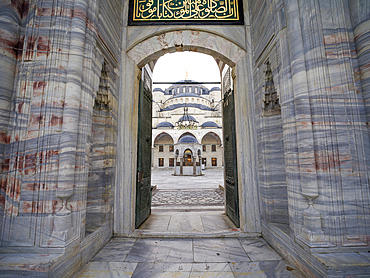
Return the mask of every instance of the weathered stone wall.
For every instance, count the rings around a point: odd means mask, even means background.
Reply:
[[[349,8],[354,40],[354,45],[356,49],[356,53],[358,62],[358,68],[356,72],[357,79],[358,85],[362,87],[362,93],[364,97],[367,117],[369,118],[370,112],[370,103],[370,69],[369,67],[370,55],[370,0],[349,0],[348,3]]]
[[[368,89],[367,80],[368,28],[364,28],[368,21],[369,2],[363,1],[306,1],[301,0],[275,1],[251,1],[252,44],[254,65],[254,94],[260,94],[264,80],[262,72],[265,61],[270,60],[275,85],[280,99],[284,149],[279,147],[279,153],[284,153],[288,197],[290,230],[269,225],[266,217],[263,223],[263,232],[272,244],[283,245],[282,238],[276,228],[289,235],[292,241],[291,251],[284,250],[293,261],[298,261],[291,255],[299,249],[311,248],[312,252],[368,250],[369,189],[368,184],[368,156],[369,142],[366,111]],[[269,177],[266,171],[266,151],[272,156],[276,154],[274,164],[270,163],[271,171],[277,170],[281,174],[283,170],[275,168],[282,158],[278,153],[271,154],[271,141],[269,136],[271,132],[280,137],[281,131],[273,118],[265,117],[257,112],[261,110],[261,98],[256,97],[256,123],[261,140],[259,146],[259,156],[261,207],[268,207],[275,198],[267,195],[265,186]],[[309,275],[324,275],[320,267]],[[353,260],[362,260],[354,254]],[[277,175],[276,182],[282,181]],[[308,258],[302,253],[298,256]]]
[[[1,32],[0,41],[0,59],[1,63],[0,70],[0,78],[1,82],[0,89],[0,165],[2,166],[0,169],[0,179],[1,183],[0,190],[0,219],[1,223],[4,216],[6,199],[7,185],[8,181],[7,176],[8,167],[5,163],[5,148],[10,139],[8,136],[8,130],[12,95],[14,83],[14,75],[17,64],[17,58],[19,54],[17,49],[20,33],[20,29],[22,17],[22,9],[23,1],[16,1],[12,2],[0,2],[0,28]],[[2,234],[3,228],[0,224],[0,234]]]
[[[119,61],[121,16],[119,2],[103,1],[83,0],[73,1],[0,1],[1,56],[0,67],[1,83],[0,100],[0,128],[1,136],[0,147],[1,177],[2,181],[0,203],[1,229],[0,240],[2,247],[0,252],[60,253],[61,259],[50,257],[54,261],[43,270],[58,276],[75,273],[82,260],[76,258],[86,248],[91,252],[84,253],[82,261],[86,261],[112,236],[112,196],[114,180],[118,92],[117,66]],[[85,220],[88,177],[90,163],[88,150],[92,127],[92,104],[98,90],[102,64],[105,59],[108,63],[110,79],[111,108],[107,133],[111,137],[103,147],[105,151],[98,159],[104,164],[106,176],[100,177],[107,185],[107,202],[99,208],[105,210],[108,206],[108,215],[96,241],[85,240]],[[12,263],[21,265],[25,262],[16,260]],[[109,35],[105,33],[104,29],[110,29]],[[46,264],[48,258],[43,258]]]

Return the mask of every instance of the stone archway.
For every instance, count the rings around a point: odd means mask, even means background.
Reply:
[[[133,39],[131,45],[125,45],[127,56],[123,58],[121,80],[123,85],[120,100],[120,123],[118,128],[117,169],[114,220],[114,234],[119,235],[127,235],[133,232],[135,190],[134,185],[136,180],[134,167],[136,160],[135,156],[137,135],[136,131],[137,125],[137,94],[141,72],[141,68],[147,64],[154,63],[161,56],[167,53],[179,51],[193,51],[210,55],[215,58],[221,71],[226,64],[233,69],[235,100],[236,105],[235,113],[237,129],[237,138],[238,159],[238,173],[241,177],[239,181],[240,211],[240,227],[243,232],[260,233],[257,188],[256,138],[252,117],[254,111],[252,89],[252,64],[250,58],[250,53],[232,41],[227,39],[224,35],[198,30],[183,29],[183,30],[160,31],[141,39]],[[124,156],[125,161],[121,160]]]
[[[127,54],[136,64],[140,68],[165,54],[180,51],[190,51],[202,53],[210,55],[221,62],[233,67],[240,61],[242,57],[246,55],[246,51],[226,38],[202,31],[196,30],[178,30],[175,31],[157,34],[138,43],[130,48]]]

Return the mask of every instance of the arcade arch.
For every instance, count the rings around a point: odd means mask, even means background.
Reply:
[[[166,132],[163,132],[155,136],[153,143],[152,154],[152,167],[173,167],[174,165],[174,159],[173,161],[174,153],[174,141],[171,135]]]
[[[219,135],[214,132],[208,132],[203,136],[201,141],[202,147],[202,162],[205,166],[206,167],[210,166],[215,167],[219,167],[223,166],[223,152],[222,143],[220,138]]]

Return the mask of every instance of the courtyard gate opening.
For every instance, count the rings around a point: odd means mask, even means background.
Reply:
[[[152,82],[151,78],[153,67],[149,67],[149,63],[141,69],[141,73],[139,89],[138,110],[138,127],[137,150],[137,169],[135,219],[135,228],[138,228],[149,216],[151,212],[151,199],[152,195],[151,186],[151,169],[153,157],[153,151],[151,151],[152,107],[153,100],[152,89]],[[231,67],[224,63],[219,70],[222,74],[223,72],[220,108],[222,114],[223,136],[223,153],[224,151],[223,159],[224,173],[224,177],[223,182],[219,182],[224,186],[225,206],[225,210],[226,214],[237,227],[240,227],[239,210],[239,200],[237,171],[235,115],[234,95],[233,86],[233,79],[231,75]],[[188,166],[193,166],[193,158],[188,162],[185,157],[190,150],[184,151],[183,165]],[[200,150],[198,150],[198,155],[200,158]],[[163,145],[161,150],[163,153]]]

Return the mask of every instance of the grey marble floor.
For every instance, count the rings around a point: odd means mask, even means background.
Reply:
[[[235,229],[236,227],[224,213],[222,209],[217,211],[184,212],[170,212],[156,213],[152,213],[149,217],[137,230],[137,232],[143,231],[162,232],[175,232],[179,233],[204,232],[208,232],[225,231]]]
[[[298,277],[295,271],[288,267],[282,258],[262,239],[208,238],[161,239],[157,238],[113,238],[85,267],[77,276],[78,278],[93,277],[135,277],[140,278],[151,277],[184,277],[188,278],[199,277],[288,277]]]
[[[134,232],[139,238],[113,238],[84,268],[77,277],[134,277],[139,278],[152,277],[184,277],[188,278],[203,277],[297,277],[293,269],[288,270],[285,262],[262,238],[249,239],[232,237],[238,232],[235,226],[224,213],[224,207],[218,195],[204,194],[209,191],[215,193],[220,184],[223,185],[223,173],[221,169],[206,171],[204,176],[198,177],[176,177],[171,175],[172,171],[152,171],[152,185],[157,185],[158,190],[170,191],[175,190],[187,191],[186,194],[181,194],[177,201],[169,202],[170,196],[157,196],[158,206],[153,206],[151,216]],[[191,198],[192,202],[182,202]],[[172,192],[177,196],[179,192]],[[216,237],[223,233],[223,237]],[[219,202],[213,203],[214,199]]]

